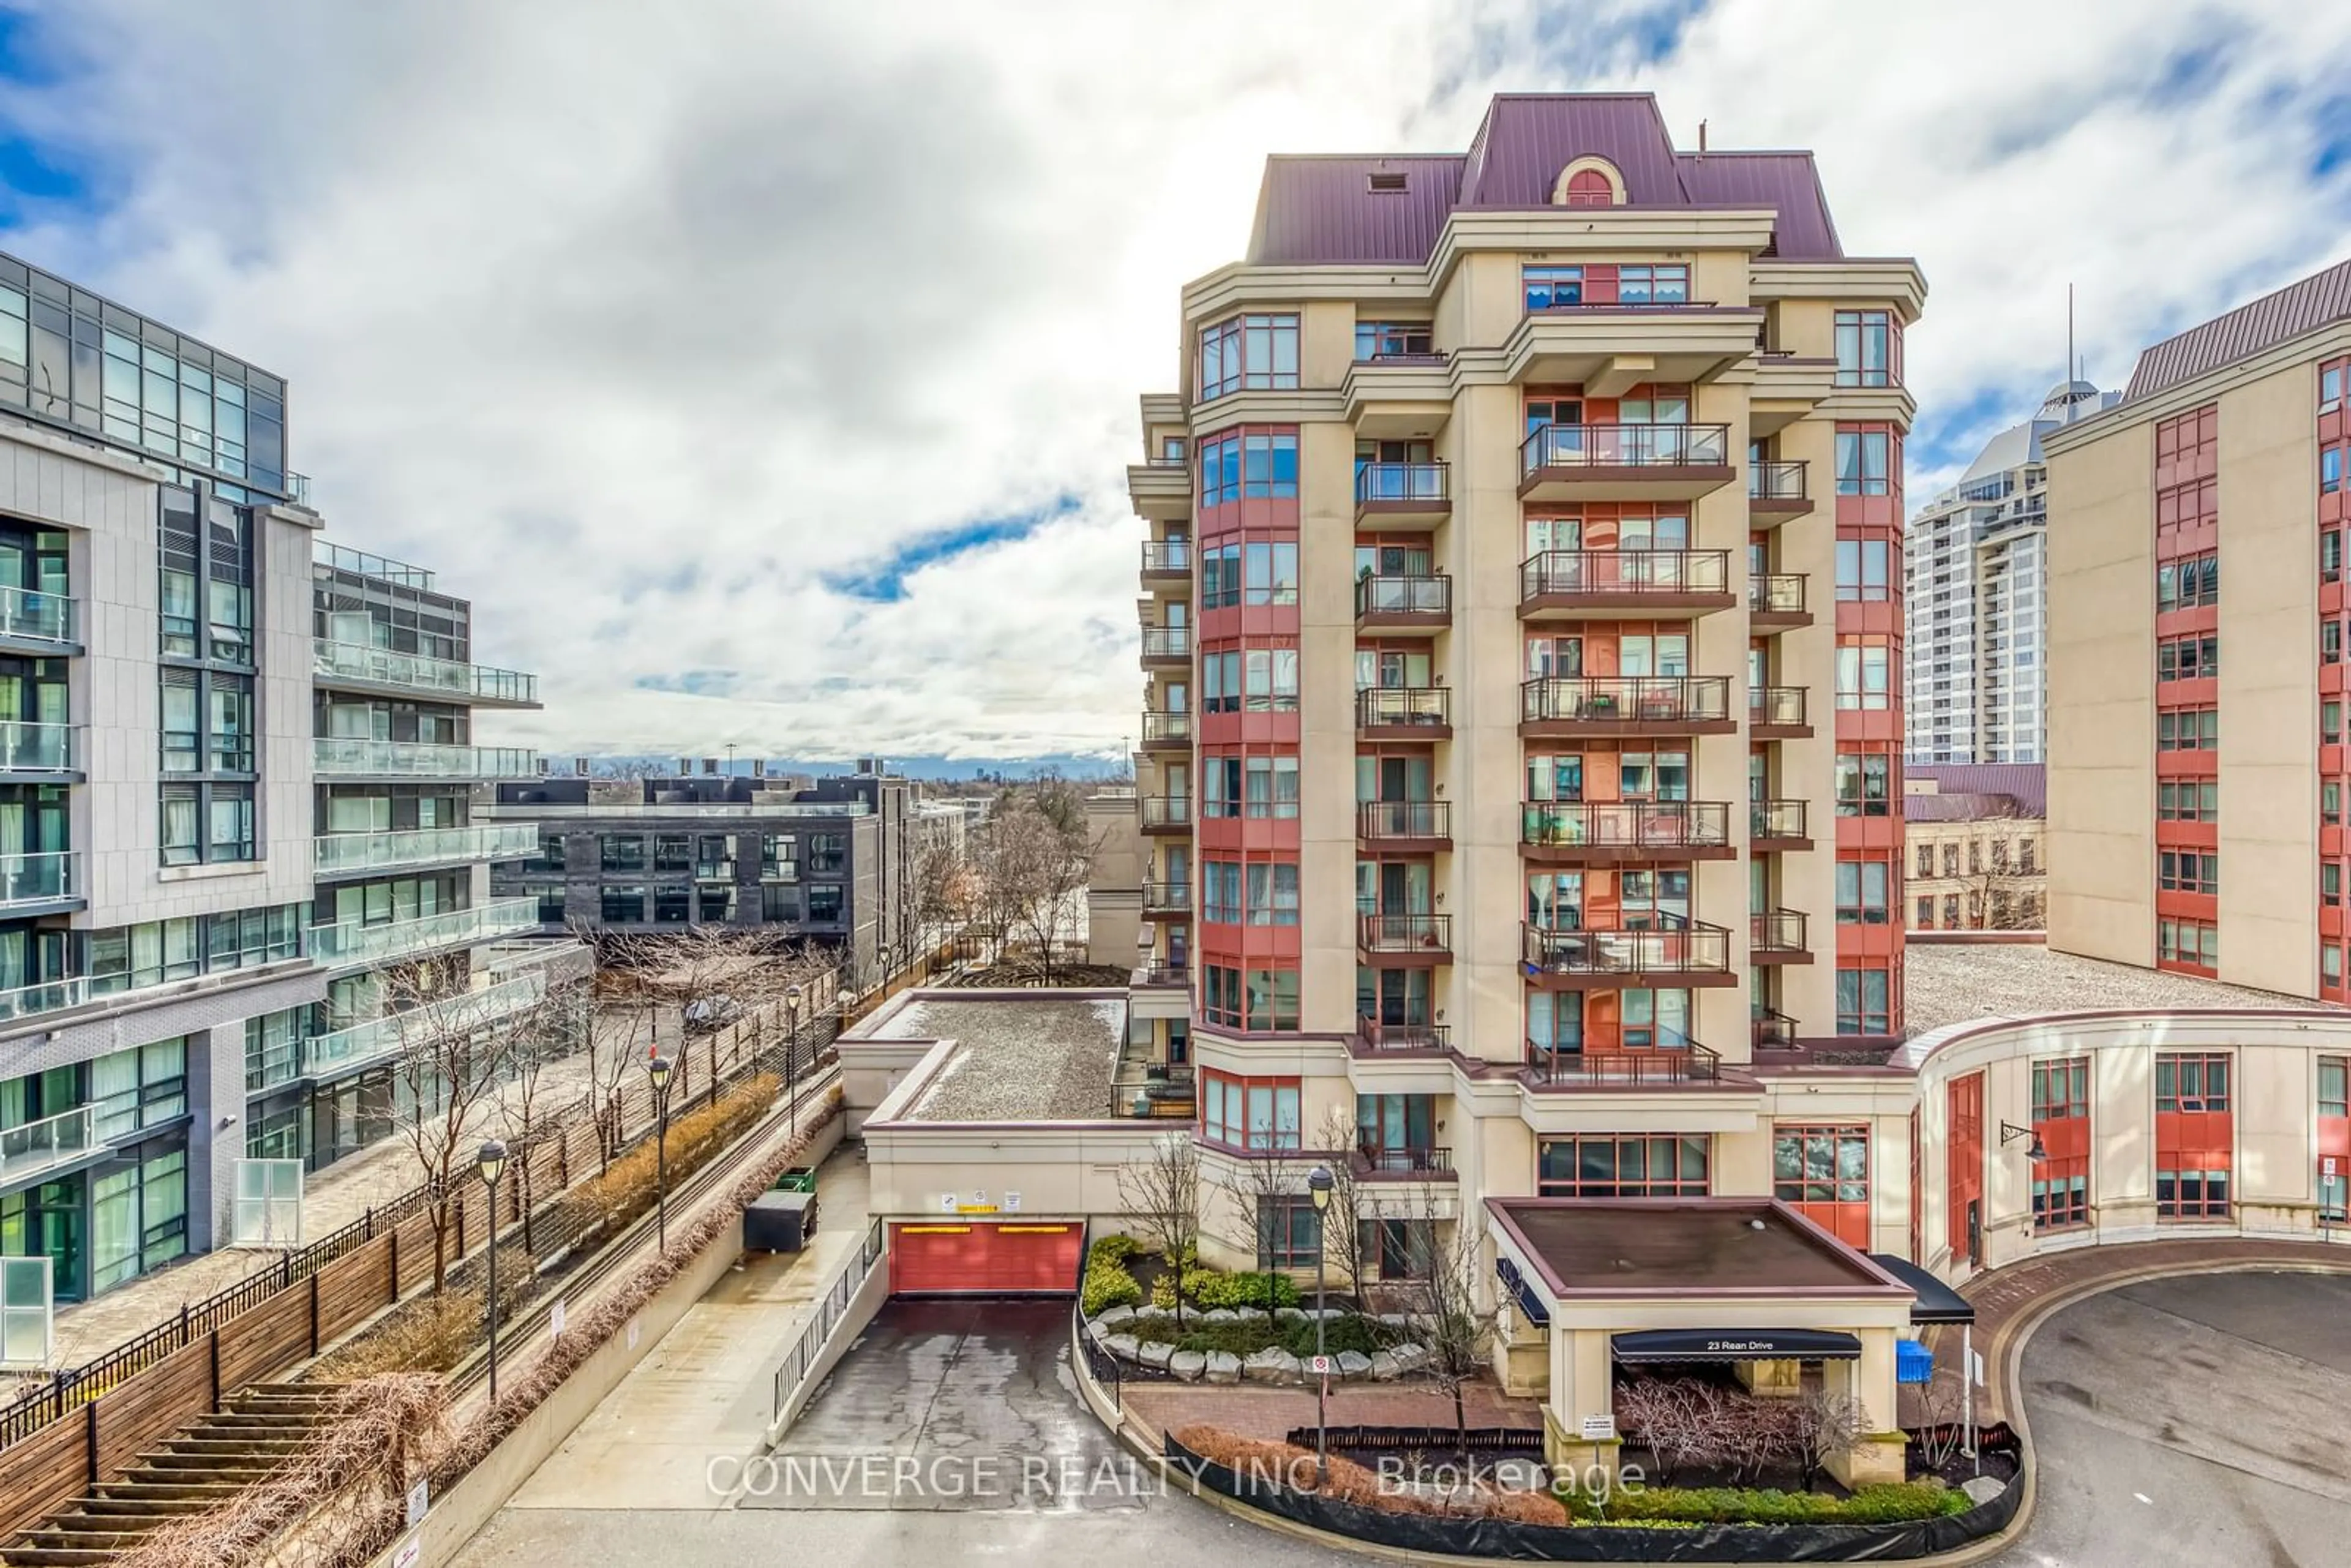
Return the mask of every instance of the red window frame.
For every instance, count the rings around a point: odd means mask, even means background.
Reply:
[[[1218,1147],[1256,1153],[1296,1153],[1303,1142],[1303,1099],[1301,1080],[1294,1076],[1246,1076],[1204,1068],[1199,1071],[1199,1131],[1202,1140]],[[1247,1108],[1250,1095],[1259,1091],[1267,1092],[1271,1116],[1265,1143],[1255,1142],[1249,1129]],[[1286,1089],[1295,1097],[1295,1113],[1300,1124],[1286,1130],[1280,1126],[1278,1096]],[[1230,1106],[1237,1096],[1242,1108],[1242,1120],[1237,1124],[1228,1120],[1212,1123],[1210,1117],[1212,1100],[1221,1106]],[[1225,1135],[1229,1131],[1238,1131],[1238,1137]]]
[[[2089,1199],[2091,1116],[2089,1099],[2090,1057],[2076,1056],[2032,1061],[2031,1065],[2031,1125],[2044,1152],[2044,1158],[2034,1166],[2032,1177],[2032,1228],[2037,1233],[2083,1228],[2090,1224]]]
[[[1707,1134],[1574,1134],[1539,1140],[1537,1150],[1537,1193],[1544,1197],[1703,1197],[1711,1193],[1711,1137]],[[1608,1147],[1614,1176],[1587,1180],[1582,1174],[1584,1149]],[[1562,1147],[1568,1149],[1568,1176],[1547,1179],[1542,1174],[1544,1151]],[[1704,1170],[1698,1178],[1680,1175],[1681,1158],[1694,1145]],[[1626,1153],[1637,1146],[1640,1150],[1641,1175],[1625,1176]],[[1673,1173],[1661,1177],[1653,1173],[1661,1154],[1673,1163]]]
[[[2158,1051],[2156,1061],[2156,1136],[2154,1151],[2158,1219],[2193,1222],[2228,1219],[2232,1214],[2233,1117],[2233,1060],[2229,1052]]]
[[[1773,1195],[1849,1245],[1866,1251],[1870,1241],[1870,1193],[1874,1158],[1869,1128],[1865,1124],[1779,1124],[1773,1129]],[[1860,1180],[1846,1180],[1843,1158],[1845,1150],[1857,1142],[1861,1155]],[[1830,1176],[1827,1181],[1812,1180],[1813,1174],[1824,1168]],[[1794,1175],[1788,1175],[1791,1155]],[[1824,1156],[1825,1166],[1814,1163]]]
[[[2351,1058],[2324,1055],[2318,1059],[2316,1086],[2316,1151],[2315,1188],[2319,1224],[2328,1226],[2351,1225]]]
[[[1951,1260],[1977,1261],[1970,1249],[1968,1218],[1970,1205],[1980,1206],[1984,1196],[1984,1074],[1980,1071],[1951,1080],[1947,1087],[1947,1241]]]

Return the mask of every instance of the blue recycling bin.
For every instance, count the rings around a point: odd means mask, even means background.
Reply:
[[[1926,1384],[1931,1382],[1934,1375],[1933,1354],[1920,1341],[1900,1338],[1896,1343],[1896,1376],[1898,1384]]]

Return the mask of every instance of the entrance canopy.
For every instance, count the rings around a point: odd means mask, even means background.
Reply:
[[[1641,1364],[1665,1362],[1787,1360],[1795,1361],[1858,1360],[1862,1346],[1857,1335],[1837,1332],[1792,1329],[1674,1329],[1614,1333],[1611,1339],[1612,1354],[1621,1364]]]
[[[1910,1314],[1912,1324],[1971,1323],[1976,1316],[1972,1305],[1948,1284],[1909,1260],[1889,1254],[1870,1254],[1871,1261],[1914,1291],[1917,1299]]]

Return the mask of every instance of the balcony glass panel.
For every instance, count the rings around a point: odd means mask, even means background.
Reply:
[[[528,974],[434,1002],[404,1015],[375,1019],[303,1041],[302,1066],[305,1076],[323,1076],[343,1071],[358,1064],[399,1052],[404,1040],[419,1041],[461,1030],[483,1027],[535,1004],[545,992],[545,976]]]
[[[75,641],[78,624],[77,602],[67,595],[0,585],[0,635],[22,640],[63,643]]]
[[[479,747],[322,737],[314,740],[314,769],[320,775],[390,776],[484,779],[534,777],[538,769],[538,752],[528,748]]]
[[[387,685],[465,700],[536,703],[536,675],[354,643],[319,641],[314,643],[314,672],[319,675]]]
[[[311,927],[311,954],[318,962],[328,965],[381,964],[446,946],[479,942],[536,927],[539,923],[536,897],[522,897],[494,901],[479,906],[379,925],[349,922]]]
[[[75,1161],[90,1152],[96,1143],[92,1106],[85,1105],[37,1121],[0,1132],[0,1184],[14,1186],[43,1172]]]
[[[72,726],[65,724],[12,721],[0,721],[0,770],[65,772],[74,768],[75,748]]]
[[[530,822],[442,829],[323,835],[314,841],[314,863],[318,873],[328,874],[457,861],[499,861],[536,856],[541,844],[538,828]]]
[[[0,905],[69,899],[82,895],[75,852],[62,851],[39,853],[0,857]]]

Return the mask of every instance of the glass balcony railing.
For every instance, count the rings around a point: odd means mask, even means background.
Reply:
[[[1449,467],[1445,462],[1379,462],[1359,461],[1356,465],[1356,498],[1360,506],[1387,503],[1443,503],[1449,499]]]
[[[1531,476],[1544,470],[1629,467],[1728,466],[1729,444],[1728,426],[1720,424],[1556,423],[1538,426],[1521,444],[1521,476]]]
[[[61,851],[0,857],[0,911],[13,905],[52,902],[82,896],[81,879],[76,852]]]
[[[359,644],[319,640],[314,643],[314,674],[330,679],[341,679],[470,701],[537,704],[537,677],[533,674]]]
[[[545,976],[533,973],[447,998],[402,1014],[372,1019],[303,1041],[302,1070],[305,1077],[332,1076],[400,1052],[406,1041],[420,1042],[487,1026],[536,1004],[545,992]]]
[[[534,823],[514,823],[444,829],[323,835],[314,841],[314,868],[321,876],[453,862],[485,862],[517,859],[536,855],[540,846],[539,830]]]
[[[0,1184],[12,1186],[89,1155],[95,1144],[94,1107],[85,1104],[47,1118],[0,1131]]]
[[[68,724],[0,720],[0,771],[65,772],[74,769],[76,752],[73,727]]]
[[[314,770],[318,775],[387,776],[429,778],[492,779],[534,777],[538,770],[538,753],[530,748],[478,747],[327,737],[314,740]]]
[[[538,926],[538,898],[528,896],[494,901],[483,905],[378,925],[350,922],[312,926],[309,950],[318,964],[335,967],[391,963],[441,948],[479,943]]]
[[[78,616],[76,601],[70,596],[0,585],[0,637],[64,644],[76,641]]]

